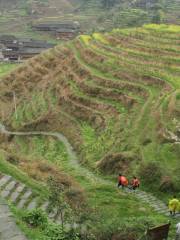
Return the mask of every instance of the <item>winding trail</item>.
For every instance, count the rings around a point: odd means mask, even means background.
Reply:
[[[29,132],[14,132],[6,130],[5,126],[3,126],[0,122],[0,132],[1,134],[18,136],[38,136],[38,135],[56,137],[59,141],[63,142],[67,150],[69,157],[70,164],[74,167],[73,168],[81,172],[81,175],[85,177],[92,183],[96,183],[114,186],[115,185],[112,181],[103,179],[98,177],[97,175],[93,173],[89,170],[81,165],[78,160],[77,156],[71,145],[66,137],[60,133],[56,132],[33,131]],[[149,206],[153,208],[157,213],[169,216],[169,211],[165,203],[164,203],[151,194],[141,190],[138,190],[134,192],[128,189],[125,191],[129,194],[131,194],[143,202],[149,204]],[[176,218],[180,218],[180,214],[176,214]]]
[[[60,133],[54,132],[35,131],[27,132],[13,132],[6,130],[5,126],[3,126],[0,122],[0,133],[7,135],[22,136],[39,136],[37,135],[45,136],[49,136],[57,138],[60,141],[65,145],[69,158],[70,164],[76,169],[78,169],[78,171],[81,171],[81,175],[85,176],[88,180],[94,183],[97,182],[97,183],[106,184],[113,184],[109,181],[98,178],[98,177],[86,168],[82,166],[79,164],[77,156],[72,146],[69,142],[65,136]]]

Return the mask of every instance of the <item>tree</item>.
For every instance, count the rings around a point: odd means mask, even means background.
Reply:
[[[64,232],[64,227],[65,221],[68,216],[70,216],[70,212],[71,212],[70,206],[66,203],[65,198],[65,192],[64,185],[51,177],[50,177],[48,181],[48,184],[50,192],[49,199],[49,203],[50,203],[48,208],[49,212],[53,211],[55,208],[57,211],[57,216],[60,216],[61,223],[62,229]]]
[[[156,12],[155,10],[152,20],[152,22],[158,24],[162,23],[164,18],[164,14],[162,10],[157,10]]]

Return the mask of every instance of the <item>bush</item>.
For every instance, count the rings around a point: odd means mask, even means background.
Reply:
[[[143,182],[149,185],[157,185],[159,186],[162,175],[162,171],[158,163],[154,162],[147,162],[149,163],[142,164],[139,170],[139,175]]]
[[[166,218],[162,216],[159,216],[155,218],[153,217],[143,216],[138,218],[134,217],[129,217],[122,219],[119,220],[119,222],[112,221],[107,225],[100,223],[96,226],[99,227],[94,230],[99,232],[95,232],[96,238],[94,239],[103,240],[131,240],[142,239],[142,236],[147,229],[149,227],[153,227],[162,223],[164,223],[165,220],[166,222]]]
[[[53,223],[49,223],[45,229],[44,228],[44,232],[45,236],[49,237],[52,240],[59,240],[64,239],[64,233],[62,229],[59,225]]]
[[[28,211],[24,217],[23,218],[24,221],[29,225],[33,227],[37,227],[46,225],[48,221],[48,219],[46,213],[41,209],[35,209],[31,211]]]
[[[68,239],[75,240],[79,240],[78,234],[73,230],[69,231],[67,231],[67,232],[63,230],[60,226],[60,225],[53,223],[49,223],[46,227],[44,231],[45,236],[49,238],[49,240],[70,240]]]
[[[140,160],[138,156],[132,152],[120,152],[118,153],[111,153],[104,156],[103,159],[100,160],[97,165],[98,168],[105,173],[114,174],[112,173],[118,174],[119,172],[120,171],[125,172],[129,171],[130,167],[130,163],[136,159]]]
[[[169,176],[165,176],[163,177],[162,177],[160,185],[159,190],[163,192],[174,192],[175,190],[175,186],[173,181],[171,177]]]
[[[79,234],[73,229],[67,231],[62,228],[61,225],[48,221],[48,219],[46,213],[42,211],[44,210],[39,209],[35,209],[31,211],[29,211],[27,212],[23,218],[23,219],[26,223],[32,227],[37,228],[42,232],[43,236],[42,240],[70,240],[68,239],[75,240],[79,240]]]

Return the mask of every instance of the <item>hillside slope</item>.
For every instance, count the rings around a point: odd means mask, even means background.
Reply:
[[[83,35],[68,43],[60,45],[37,56],[23,64],[6,76],[1,78],[0,85],[0,120],[9,130],[22,131],[33,131],[42,130],[48,132],[59,132],[64,134],[72,144],[78,155],[78,159],[83,166],[98,175],[100,179],[114,180],[120,171],[126,174],[129,178],[136,174],[141,178],[142,187],[166,198],[171,194],[180,192],[179,186],[180,174],[179,168],[180,140],[180,128],[179,124],[180,116],[180,73],[179,69],[180,59],[180,27],[173,25],[146,25],[142,28],[124,29],[115,29],[111,33],[87,35]],[[101,184],[81,169],[68,162],[67,154],[64,146],[51,137],[13,137],[5,138],[1,135],[0,152],[0,158],[3,164],[3,169],[9,172],[13,164],[17,170],[26,173],[29,178],[44,183],[51,174],[62,175],[61,171],[70,176],[71,181],[79,190],[79,185],[83,188],[89,204],[102,213],[101,220],[106,222],[101,223],[105,229],[115,221],[119,222],[119,211],[123,217],[122,224],[130,217],[143,218],[144,210],[156,218],[155,214],[147,206],[143,209],[140,202],[133,198],[117,191],[107,184]]]
[[[43,37],[38,35],[38,33],[32,31],[31,27],[31,23],[56,21],[54,22],[71,21],[78,21],[81,26],[81,30],[88,33],[95,30],[98,31],[110,30],[116,27],[120,28],[139,26],[146,23],[159,23],[180,24],[180,7],[179,0],[175,0],[171,1],[167,0],[147,0],[149,1],[141,0],[130,0],[126,1],[118,0],[78,0],[74,1],[70,0],[49,0],[45,1],[41,0],[36,1],[26,0],[13,1],[11,0],[6,1],[2,0],[0,2],[0,33],[12,33],[24,36],[39,37],[37,38]]]
[[[0,89],[1,119],[13,129],[38,128],[47,128],[51,130],[55,129],[61,131],[71,139],[78,150],[83,163],[92,168],[98,168],[107,173],[117,173],[121,169],[127,172],[136,171],[141,164],[153,161],[159,162],[164,168],[163,176],[172,176],[172,171],[177,171],[179,148],[179,89],[180,85],[179,76],[179,27],[169,26],[148,25],[143,28],[124,30],[115,30],[110,34],[87,36],[82,36],[69,43],[46,52],[39,56],[34,58],[18,68],[0,82]],[[15,115],[12,94],[13,90],[15,92],[17,104],[17,111]],[[171,166],[168,165],[171,158]]]

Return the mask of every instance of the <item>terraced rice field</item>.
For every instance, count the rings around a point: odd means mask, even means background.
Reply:
[[[37,125],[42,121],[46,121],[49,127],[59,126],[57,120],[71,127],[71,132],[66,127],[62,129],[67,136],[73,134],[73,144],[77,146],[76,141],[81,141],[83,146],[80,150],[84,162],[91,167],[95,167],[97,163],[101,166],[100,162],[108,153],[137,152],[138,158],[124,164],[131,170],[135,163],[138,164],[139,158],[143,161],[148,160],[161,160],[168,169],[168,160],[164,153],[167,148],[171,149],[178,140],[175,136],[178,130],[179,104],[179,89],[180,85],[179,76],[179,27],[171,27],[162,26],[156,29],[156,25],[149,25],[142,28],[127,30],[115,30],[109,34],[95,34],[91,36],[84,35],[63,46],[59,46],[33,59],[16,70],[1,83],[1,91],[4,96],[5,106],[9,108],[9,113],[3,113],[3,117],[14,128],[25,127],[32,124]],[[11,97],[6,94],[13,89],[17,89],[17,113],[14,113],[13,105],[8,101]],[[176,152],[170,154],[174,160],[177,158]],[[85,139],[85,133],[90,134],[89,139]],[[98,151],[98,144],[102,145]],[[89,141],[94,141],[92,146]]]
[[[15,164],[18,169],[37,181],[45,182],[47,177],[53,172],[40,168],[36,162],[44,163],[45,161],[58,171],[63,171],[72,177],[72,181],[80,185],[84,190],[90,205],[97,206],[99,210],[103,212],[103,219],[119,219],[117,213],[121,212],[125,217],[130,216],[141,217],[144,213],[139,204],[135,210],[136,198],[119,193],[106,183],[100,184],[92,179],[90,175],[83,174],[83,168],[88,169],[102,179],[114,181],[120,171],[131,177],[134,173],[141,177],[142,187],[149,191],[153,191],[161,197],[161,192],[166,192],[162,196],[167,200],[168,196],[174,192],[179,193],[179,171],[178,160],[180,139],[179,135],[180,97],[180,30],[179,26],[153,25],[146,25],[142,28],[128,29],[116,29],[109,33],[103,34],[83,35],[70,42],[47,51],[23,64],[0,81],[0,121],[12,131],[33,131],[58,132],[65,135],[77,153],[79,162],[83,167],[76,167],[74,163],[69,161],[65,148],[50,137],[46,139],[42,138],[19,137],[9,138],[0,146],[4,155],[4,159],[11,160],[11,164]],[[148,174],[155,178],[156,184],[150,183]],[[153,213],[151,208],[145,205],[145,211]],[[10,170],[5,172],[11,175]]]

